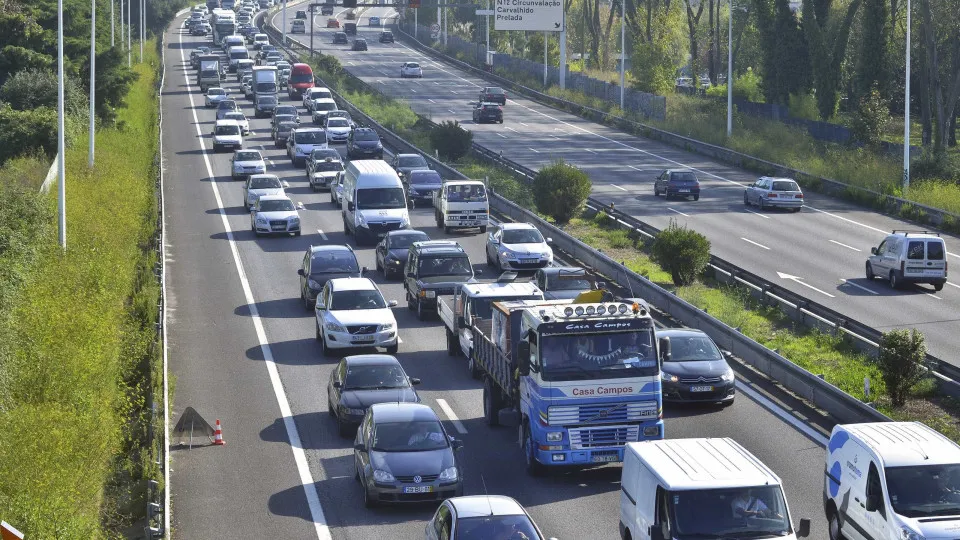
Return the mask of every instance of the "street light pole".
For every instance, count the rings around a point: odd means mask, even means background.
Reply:
[[[905,83],[904,135],[903,179],[903,189],[905,193],[910,186],[910,81],[911,59],[911,1],[907,0],[906,15],[906,34],[905,38],[906,44]]]
[[[288,1],[284,0],[282,10],[282,42],[285,47],[287,43],[286,36],[287,29],[286,18],[287,2]],[[313,24],[313,22],[311,19],[310,23]]]
[[[127,0],[127,41],[128,63],[128,67],[132,67],[132,14],[131,16],[132,8],[132,0]]]
[[[621,6],[621,48],[620,71],[620,85],[621,89],[620,94],[620,109],[623,110],[625,97],[625,19],[625,0],[620,0]]]
[[[114,11],[115,7],[115,0],[111,0],[111,47],[115,47],[115,16]]]
[[[90,48],[90,79],[89,102],[89,137],[88,160],[88,167],[92,168],[94,166],[95,146],[95,69],[96,41],[96,0],[91,0],[91,25]]]
[[[140,53],[139,62],[142,63],[143,61],[143,47],[145,35],[145,10],[146,0],[141,0],[140,5]]]
[[[58,28],[57,54],[58,86],[58,131],[57,135],[58,141],[58,229],[61,249],[66,250],[65,187],[65,126],[64,117],[65,113],[64,106],[64,66],[63,43],[63,0],[58,0],[57,12]]]
[[[549,36],[548,32],[544,31],[543,35],[544,45],[544,58],[543,85],[545,89],[548,84],[548,49],[549,41],[548,43]]]
[[[734,11],[733,0],[730,0],[729,4],[728,25],[728,63],[727,84],[728,88],[727,97],[727,136],[729,139],[732,135],[732,111],[733,89],[733,81],[734,77],[733,72],[732,26],[732,20]]]

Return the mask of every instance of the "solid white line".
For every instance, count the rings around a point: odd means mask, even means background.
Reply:
[[[639,172],[643,172],[643,170],[631,165],[628,165],[628,167],[634,170]]]
[[[436,101],[432,99],[429,99],[428,97],[428,101],[432,103],[436,103]]]
[[[870,289],[848,280],[841,278],[840,281],[845,284],[850,285],[857,288],[867,292],[875,295],[879,295],[880,293],[876,291]]]
[[[597,154],[597,152],[591,149],[587,148],[584,149],[589,152],[595,154]]]
[[[770,219],[769,216],[759,213],[749,209],[750,208],[744,208],[745,211],[763,218],[766,219]]]
[[[416,90],[415,90],[411,88],[409,90],[414,93],[417,93]]]
[[[162,327],[163,401],[164,428],[163,451],[164,498],[163,515],[163,530],[169,539],[171,512],[171,494],[173,487],[170,478],[170,423],[171,415],[169,403],[168,321],[167,284],[166,279],[168,268],[166,245],[167,241],[165,213],[164,180],[163,135],[163,116],[162,101],[166,70],[164,69],[161,76],[158,102],[159,106],[160,134],[159,142],[160,158],[160,192],[159,196],[161,225],[161,258],[163,262],[161,275],[160,292],[163,304]],[[165,63],[165,47],[161,48],[161,62]],[[188,10],[184,8],[177,17]]]
[[[505,126],[505,129],[512,131],[516,133],[518,132],[514,129],[508,126]]]
[[[507,138],[508,137],[500,133],[496,133],[499,137],[503,138]]]
[[[299,475],[301,484],[304,490],[318,540],[327,540],[332,538],[320,503],[315,481],[310,470],[299,434],[272,352],[253,294],[250,284],[246,276],[235,239],[226,214],[216,178],[213,172],[208,150],[205,145],[193,97],[188,71],[184,71],[184,75],[198,140],[210,182],[237,271],[246,301],[268,372],[271,384],[278,403]],[[179,37],[181,61],[185,62],[182,35]]]
[[[317,231],[318,233],[324,241],[328,241],[328,238],[322,230],[318,228]]]
[[[793,415],[743,382],[737,379],[736,384],[738,390],[766,409],[770,412],[822,446],[826,446],[828,442],[827,438]]]
[[[804,207],[814,211],[828,215],[855,225],[856,225],[884,234],[889,234],[885,231],[850,219],[829,212],[812,207],[808,206],[805,203]]]
[[[611,186],[615,188],[625,192],[628,191],[628,190],[618,185],[614,184],[608,184]]]
[[[756,242],[743,237],[741,237],[742,240],[766,250],[770,250],[770,248]]]
[[[924,292],[926,295],[939,300],[942,300],[943,298],[932,293],[928,292]]]
[[[466,434],[467,430],[452,409],[448,404],[445,399],[439,398],[435,400],[460,434]]]
[[[456,114],[456,111],[455,111],[451,109],[447,109],[450,113],[455,114]]]
[[[539,151],[531,147],[529,149],[535,153],[539,153]]]
[[[673,208],[668,207],[668,210],[672,211],[678,214],[682,215],[686,217],[690,217],[689,215],[682,212]]]
[[[960,288],[960,285],[955,284],[951,282],[947,282],[946,284],[953,287],[958,288]]]
[[[831,239],[830,242],[835,244],[849,249],[858,252],[863,251],[859,249],[837,241]]]
[[[529,127],[528,124],[527,124],[523,122],[519,122],[520,124],[524,126]]]

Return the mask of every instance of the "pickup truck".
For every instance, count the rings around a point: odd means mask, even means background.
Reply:
[[[441,189],[434,191],[433,196],[433,204],[435,211],[435,219],[437,227],[442,229],[448,234],[455,229],[479,228],[480,233],[485,233],[489,222],[489,205],[485,187],[482,181],[474,180],[448,180],[443,183]]]
[[[531,282],[515,283],[517,274],[513,272],[504,272],[495,283],[465,283],[456,288],[453,295],[438,298],[437,308],[439,316],[446,328],[447,353],[451,356],[466,356],[468,360],[468,369],[474,378],[479,377],[479,371],[473,361],[473,339],[475,327],[487,335],[491,333],[492,303],[507,300],[544,300],[543,293]]]

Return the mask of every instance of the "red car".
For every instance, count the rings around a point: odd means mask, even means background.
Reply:
[[[340,28],[340,23],[338,19],[334,18],[329,18],[327,21],[327,28]]]

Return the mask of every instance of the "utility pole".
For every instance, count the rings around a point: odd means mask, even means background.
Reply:
[[[620,94],[620,109],[624,110],[625,90],[625,10],[625,0],[619,0],[621,4],[621,47],[620,70],[620,85],[621,89]]]
[[[111,0],[111,47],[115,47],[115,17],[114,10],[115,0]]]
[[[145,6],[146,0],[140,0],[140,56],[139,62],[142,63],[143,61],[143,47],[145,36]]]
[[[732,111],[733,89],[734,80],[733,69],[732,27],[732,22],[734,10],[733,0],[730,0],[729,4],[728,27],[728,63],[727,84],[728,88],[727,97],[727,136],[729,139],[732,135]]]
[[[96,36],[96,0],[91,0],[91,24],[90,47],[90,79],[89,102],[89,137],[88,160],[88,168],[94,167],[95,149],[95,76]]]
[[[309,8],[310,14],[310,58],[312,59],[314,55],[313,51],[314,49],[314,23],[313,25],[314,17],[314,8],[312,3]]]
[[[57,13],[58,26],[57,57],[58,91],[58,131],[57,135],[58,139],[58,219],[59,239],[62,250],[66,250],[65,185],[65,126],[64,117],[65,113],[64,106],[64,65],[63,42],[63,0],[58,0]]]
[[[123,50],[125,32],[124,34],[124,0],[118,0],[120,7],[119,28],[119,32],[121,48]]]
[[[287,29],[286,19],[287,1],[283,0],[282,15],[282,42],[285,47],[287,43],[286,35]],[[311,19],[311,27],[313,23]]]
[[[486,65],[488,60],[490,57],[490,16],[485,14],[485,53],[484,64]],[[486,5],[486,10],[490,11],[490,0],[487,0]]]
[[[545,30],[543,34],[544,48],[544,58],[543,85],[545,89],[548,84],[548,47],[549,33]]]
[[[132,14],[131,16],[132,8],[132,0],[127,0],[127,41],[128,63],[128,67],[132,67]]]
[[[906,45],[905,80],[905,99],[904,122],[904,146],[903,169],[903,189],[905,193],[908,189],[910,184],[910,81],[911,59],[911,1],[907,0],[906,15],[906,32],[905,37]]]
[[[559,69],[559,85],[561,90],[565,89],[565,79],[567,62],[566,53],[566,38],[565,15],[564,13],[563,25],[559,35],[560,44],[559,45],[560,50]]]
[[[442,30],[443,46],[446,47],[448,43],[448,27],[449,11],[448,13],[444,7],[443,25]],[[446,6],[446,1],[444,1],[444,6]]]

